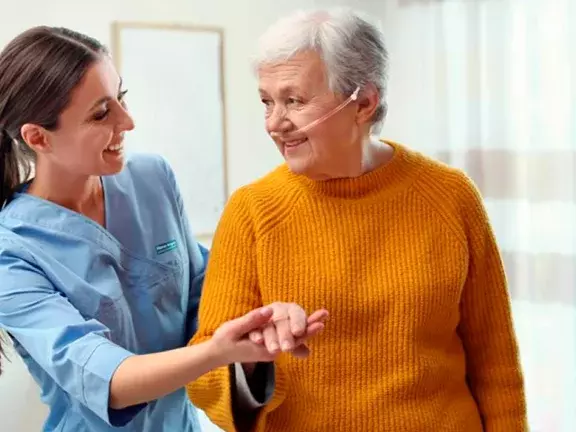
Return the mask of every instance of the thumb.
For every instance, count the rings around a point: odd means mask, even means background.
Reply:
[[[269,323],[270,319],[272,318],[273,312],[272,308],[264,307],[252,311],[239,318],[229,321],[226,325],[226,333],[236,339],[239,339],[246,335],[252,331],[260,328]]]

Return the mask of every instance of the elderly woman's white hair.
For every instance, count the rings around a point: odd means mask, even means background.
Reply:
[[[322,57],[326,68],[329,87],[334,92],[348,96],[352,94],[357,87],[363,88],[368,85],[373,85],[379,92],[380,104],[372,119],[374,132],[378,132],[387,113],[386,95],[388,56],[382,33],[378,26],[359,13],[348,9],[337,8],[328,10],[299,11],[276,22],[261,36],[258,51],[254,63],[256,70],[260,65],[287,60],[302,51],[315,51]]]

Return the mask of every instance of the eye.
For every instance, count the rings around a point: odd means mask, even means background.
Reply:
[[[298,105],[302,104],[302,101],[300,99],[292,97],[291,97],[287,99],[287,105]]]
[[[120,92],[117,99],[124,108],[126,107],[125,96],[127,94],[128,90],[124,90]]]
[[[96,113],[93,116],[93,120],[97,121],[101,121],[105,119],[108,115],[110,111],[111,110],[107,109],[106,110]]]
[[[273,112],[274,106],[273,101],[268,99],[262,98],[261,100],[264,106],[265,115],[268,116]]]
[[[108,116],[110,112],[110,108],[106,108],[106,109],[101,111],[94,114],[92,118],[95,121],[101,121],[105,120]],[[126,103],[124,99],[126,94],[127,94],[128,90],[120,91],[117,97],[118,102],[125,108],[126,108]]]

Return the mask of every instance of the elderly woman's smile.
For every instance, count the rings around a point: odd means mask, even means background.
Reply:
[[[268,58],[262,61],[257,70],[260,87],[260,95],[265,108],[266,128],[292,171],[315,179],[339,177],[363,173],[362,167],[365,150],[364,145],[372,125],[370,114],[378,107],[378,97],[376,92],[365,91],[361,100],[357,103],[347,105],[343,109],[333,112],[349,97],[353,90],[347,93],[332,90],[324,61],[316,51],[306,49],[287,59]],[[323,120],[315,124],[304,133],[298,131],[319,120]],[[379,142],[376,147],[386,146]]]
[[[307,138],[300,138],[300,139],[293,140],[295,139],[289,140],[287,140],[283,141],[284,149],[285,153],[295,150],[303,144],[309,141],[308,140]]]

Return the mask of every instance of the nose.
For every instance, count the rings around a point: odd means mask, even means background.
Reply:
[[[132,117],[129,113],[127,109],[123,107],[121,107],[119,119],[118,130],[119,128],[121,132],[133,130],[135,126],[134,121]]]
[[[293,127],[291,121],[287,118],[285,110],[277,108],[266,118],[266,127],[267,131],[271,134],[276,134],[283,133],[289,131]]]

